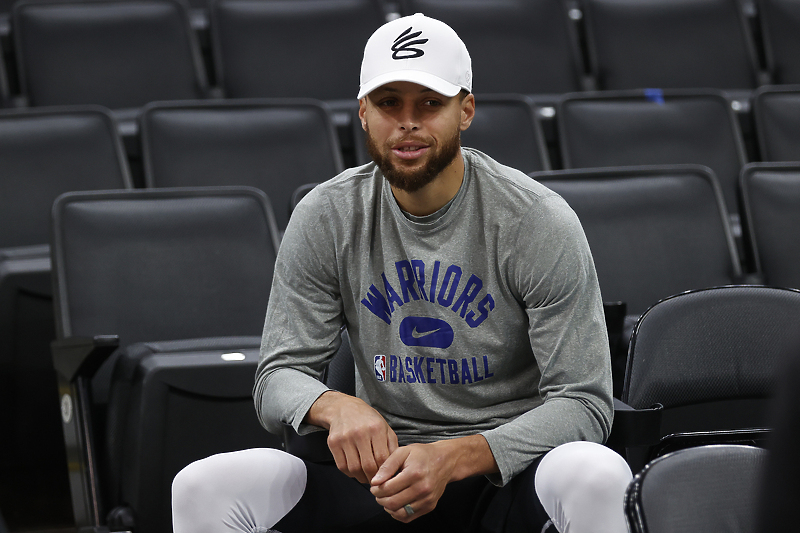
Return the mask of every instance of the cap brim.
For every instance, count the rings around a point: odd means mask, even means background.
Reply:
[[[448,97],[452,97],[458,94],[462,89],[462,87],[448,82],[439,77],[426,72],[413,70],[401,70],[377,76],[361,86],[357,97],[359,100],[377,88],[391,82],[405,81],[420,84],[436,92]]]

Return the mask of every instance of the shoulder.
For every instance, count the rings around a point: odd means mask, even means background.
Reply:
[[[573,219],[574,214],[562,197],[524,173],[516,169],[502,164],[482,152],[469,148],[464,148],[463,152],[474,175],[476,187],[483,201],[497,211],[521,220],[548,217]]]

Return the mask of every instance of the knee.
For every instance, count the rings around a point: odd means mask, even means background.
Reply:
[[[563,533],[617,533],[626,531],[623,509],[624,494],[632,478],[629,466],[621,456],[609,448],[596,443],[584,442],[573,442],[557,447],[546,454],[537,469],[534,483],[537,495],[559,531]]]
[[[565,444],[553,449],[542,460],[536,473],[536,487],[538,492],[540,488],[559,491],[568,491],[573,494],[579,492],[594,499],[602,499],[612,496],[623,495],[632,478],[632,473],[626,461],[618,454],[609,448],[596,443],[580,441]]]

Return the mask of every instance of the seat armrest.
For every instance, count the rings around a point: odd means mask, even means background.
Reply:
[[[78,377],[90,378],[95,374],[102,364],[119,346],[119,337],[115,335],[103,335],[91,337],[72,337],[56,340],[51,343],[51,349],[54,366],[58,374],[69,382],[73,382]]]
[[[636,409],[614,397],[614,419],[611,433],[607,442],[608,446],[618,451],[628,447],[652,445],[660,441],[660,430],[663,407],[660,403],[645,409]]]

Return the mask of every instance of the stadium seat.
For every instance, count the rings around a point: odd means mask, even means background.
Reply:
[[[527,173],[551,168],[550,159],[541,125],[536,115],[535,106],[532,99],[523,95],[493,95],[476,95],[475,117],[470,127],[462,133],[461,140],[462,145],[483,151],[500,162]],[[365,144],[365,133],[357,115],[354,111],[353,131],[357,164],[364,164],[372,161]]]
[[[558,104],[557,111],[560,149],[564,169],[632,165],[673,164],[700,164],[710,168],[719,181],[737,238],[739,229],[738,175],[747,158],[741,131],[727,99],[716,91],[687,91],[634,90],[603,93],[565,95]]]
[[[636,476],[627,489],[624,507],[630,533],[722,533],[758,531],[756,521],[760,481],[767,459],[767,451],[758,447],[735,445],[711,445],[677,451],[655,460]]]
[[[51,360],[49,342],[55,338],[50,265],[50,215],[53,202],[61,193],[76,190],[131,188],[131,180],[122,147],[108,110],[93,107],[0,111],[0,279],[0,405],[0,422],[4,435],[0,442],[0,504],[13,531],[60,527],[72,523],[66,465],[56,390],[56,379]]]
[[[753,163],[744,167],[741,178],[742,193],[745,213],[744,223],[748,231],[747,236],[753,255],[754,270],[761,276],[765,284],[772,286],[800,288],[800,241],[797,237],[797,231],[800,226],[800,162],[791,163]]]
[[[578,215],[591,248],[604,302],[624,302],[627,314],[623,327],[623,351],[614,355],[614,397],[621,397],[628,342],[633,326],[640,315],[659,300],[684,291],[734,283],[741,277],[740,261],[726,220],[727,216],[717,181],[709,169],[694,165],[624,167],[597,169],[563,170],[529,174],[536,180],[561,195]]]
[[[183,188],[64,194],[55,202],[53,243],[55,302],[58,340],[53,344],[53,358],[59,381],[67,456],[72,465],[70,476],[76,525],[100,532],[102,527],[159,533],[170,533],[170,483],[175,474],[190,462],[215,452],[258,446],[280,446],[280,437],[270,435],[257,423],[251,393],[279,236],[267,195],[250,187]]]
[[[385,22],[384,2],[378,0],[215,0],[211,7],[210,20],[214,63],[218,82],[226,98],[293,97],[306,97],[324,100],[355,100],[364,45],[373,31]]]
[[[208,84],[196,38],[190,27],[187,7],[177,0],[98,0],[67,2],[60,0],[22,0],[14,5],[12,13],[13,30],[21,91],[30,106],[99,104],[115,110],[137,108],[149,102],[159,100],[204,98],[207,94]]]
[[[591,80],[586,77],[576,26],[569,17],[567,4],[561,0],[505,0],[501,2],[494,0],[402,0],[400,4],[403,14],[409,15],[419,12],[447,23],[455,30],[466,44],[472,59],[476,93],[509,93],[534,94],[540,97],[593,88]]]
[[[627,459],[635,471],[654,458],[678,449],[713,443],[737,443],[763,446],[769,427],[768,405],[776,379],[776,374],[786,343],[797,334],[797,318],[800,314],[800,291],[752,285],[713,288],[683,293],[663,300],[649,309],[637,322],[631,341],[622,401],[635,409],[646,409],[656,405],[662,406],[659,438],[645,446],[628,448]]]
[[[268,194],[280,229],[284,230],[288,220],[292,193],[300,184],[325,181],[344,170],[338,139],[327,106],[319,101],[307,99],[244,99],[220,101],[157,103],[146,106],[140,118],[145,185],[149,187],[244,185],[260,188]]]
[[[800,58],[796,52],[800,47],[800,4],[793,0],[756,0],[759,13],[768,69],[772,76],[772,82],[778,84],[800,84]]]
[[[800,85],[791,85],[787,86],[765,86],[754,92],[752,99],[752,109],[754,118],[755,130],[761,161],[771,162],[794,161],[800,161]]]
[[[584,8],[589,53],[599,89],[616,90],[651,88],[672,89],[683,88],[752,89],[761,83],[760,72],[755,43],[748,26],[739,0],[580,0]]]

